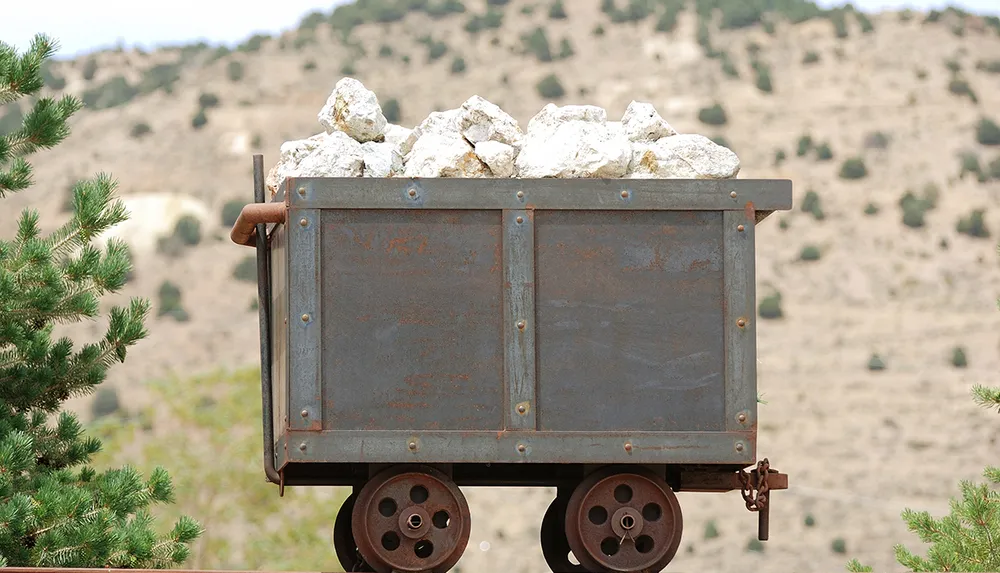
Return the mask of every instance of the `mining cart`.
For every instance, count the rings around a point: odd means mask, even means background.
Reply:
[[[789,180],[357,178],[287,178],[273,198],[266,198],[262,155],[254,155],[254,203],[245,206],[230,235],[235,244],[257,248],[265,475],[283,491],[285,486],[342,486],[354,488],[335,518],[334,545],[346,571],[443,573],[456,566],[470,537],[470,510],[460,486],[550,486],[558,492],[543,515],[539,542],[545,559],[553,573],[658,572],[676,555],[682,536],[682,514],[675,492],[741,492],[747,509],[758,513],[758,538],[767,540],[770,491],[787,488],[787,477],[757,459],[755,225],[774,211],[791,209],[792,187]]]

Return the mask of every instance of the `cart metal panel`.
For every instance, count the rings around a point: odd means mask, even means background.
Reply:
[[[275,443],[277,464],[430,463],[519,463],[752,464],[756,454],[754,225],[771,211],[791,207],[791,182],[780,180],[599,180],[290,178],[275,201],[284,201],[288,216],[270,232]]]

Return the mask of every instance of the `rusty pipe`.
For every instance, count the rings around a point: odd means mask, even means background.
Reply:
[[[256,246],[256,225],[261,224],[285,222],[285,211],[286,207],[284,203],[256,203],[245,205],[234,225],[230,235],[231,240],[238,245],[252,247]]]

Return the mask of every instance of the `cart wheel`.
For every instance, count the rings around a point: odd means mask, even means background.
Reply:
[[[364,560],[358,550],[352,530],[351,518],[357,495],[353,493],[345,499],[336,516],[333,535],[334,547],[337,556],[343,570],[347,572],[370,572],[374,571]]]
[[[392,467],[373,477],[359,492],[352,514],[352,527],[358,548],[365,561],[378,573],[409,572],[443,573],[455,566],[466,549],[471,531],[471,515],[466,499],[456,484],[443,473],[431,467],[407,465]]]
[[[661,571],[672,559],[679,548],[682,532],[682,518],[679,504],[670,486],[660,477],[645,468],[627,467],[611,467],[593,473],[577,486],[568,500],[565,531],[570,548],[583,566],[594,571],[633,572],[654,573]]]
[[[565,521],[568,495],[561,495],[557,494],[556,498],[550,503],[543,517],[540,532],[540,543],[544,559],[552,573],[588,573],[587,569],[581,565],[572,563],[569,559],[570,547],[566,536]]]

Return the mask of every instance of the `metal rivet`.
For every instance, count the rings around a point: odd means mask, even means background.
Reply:
[[[307,447],[306,443],[300,443],[299,448],[300,451],[304,451],[308,448]]]
[[[741,318],[737,320],[737,326],[741,328],[743,328],[746,324],[746,323],[745,319]]]
[[[418,194],[417,193],[415,189],[411,189],[407,192],[410,197],[414,197]]]
[[[737,197],[737,193],[734,191],[733,190],[730,194],[730,197],[735,199]]]
[[[307,410],[305,409],[303,409],[300,413],[300,414],[303,418],[307,418],[309,414]]]
[[[522,330],[525,328],[526,324],[527,323],[523,320],[519,320],[516,324],[517,328]]]
[[[308,225],[308,221],[306,218],[302,218],[299,222],[300,226],[305,227]]]
[[[524,453],[526,450],[526,446],[523,444],[518,444],[517,447],[518,452],[520,453]]]
[[[628,198],[629,194],[630,193],[626,190],[622,190],[621,193],[620,192],[622,198]]]
[[[737,417],[738,422],[743,423],[745,423],[747,419],[747,415],[744,413],[739,413]]]
[[[306,192],[306,190],[303,186],[298,189],[298,193],[300,196],[304,196]]]
[[[308,314],[304,314],[301,316],[301,320],[304,322],[308,322],[310,319],[310,315]]]
[[[523,217],[519,216],[515,218],[517,219],[516,220],[517,224],[522,224],[523,222]]]
[[[526,413],[527,408],[523,405],[519,405],[517,408],[517,412],[520,414],[522,414]]]
[[[737,229],[739,232],[743,232],[745,229],[744,225],[738,225]]]
[[[517,198],[522,199],[524,196],[524,192],[522,191],[517,191],[516,194]]]
[[[631,442],[625,442],[624,447],[625,451],[631,454],[633,449],[633,446]]]
[[[744,449],[744,444],[741,442],[737,442],[735,446],[736,451],[738,452],[742,452]]]
[[[408,449],[414,452],[417,448],[417,442],[415,441],[410,441],[408,444]]]

